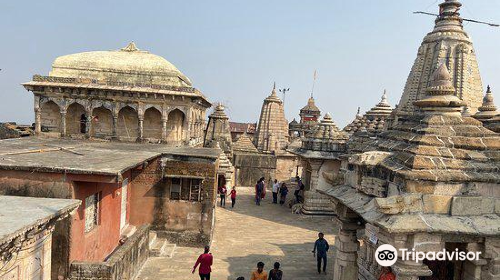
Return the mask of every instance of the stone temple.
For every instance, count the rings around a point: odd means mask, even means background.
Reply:
[[[374,260],[374,252],[381,244],[390,244],[396,248],[414,248],[418,251],[426,252],[442,250],[472,252],[481,252],[482,258],[478,262],[444,261],[427,261],[416,263],[412,260],[399,259],[392,267],[398,279],[415,279],[435,275],[440,279],[498,279],[499,251],[500,246],[499,237],[500,214],[498,206],[500,199],[500,135],[487,129],[473,117],[463,117],[461,112],[466,103],[457,97],[451,74],[444,63],[433,74],[424,98],[414,102],[415,110],[412,117],[399,120],[391,127],[366,143],[365,152],[350,154],[348,160],[343,162],[344,182],[320,192],[331,197],[335,205],[339,234],[335,244],[337,251],[335,258],[334,279],[377,279],[380,267]]]
[[[171,145],[202,145],[206,111],[211,105],[204,95],[192,86],[191,81],[173,65],[162,57],[138,49],[133,42],[121,50],[85,52],[58,57],[52,64],[52,70],[48,76],[34,75],[32,81],[24,84],[25,88],[34,93],[35,133],[40,135],[60,137],[113,139],[127,141],[161,142]]]

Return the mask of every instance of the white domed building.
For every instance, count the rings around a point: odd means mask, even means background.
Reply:
[[[171,63],[162,57],[138,49],[133,42],[121,50],[85,52],[58,57],[53,63],[52,68],[48,76],[35,75],[31,81],[22,85],[34,94],[35,132],[39,135],[80,138],[99,138],[129,141],[164,143],[171,145],[202,145],[206,111],[212,105],[203,94],[192,86],[191,81]]]

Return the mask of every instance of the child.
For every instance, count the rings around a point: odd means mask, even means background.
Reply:
[[[282,280],[283,273],[282,270],[278,269],[280,268],[280,264],[279,262],[275,262],[274,265],[274,269],[270,270],[269,275],[269,280]]]
[[[231,203],[232,201],[231,208],[235,208],[234,207],[236,200],[236,190],[234,186],[233,187],[230,193]]]
[[[268,280],[268,276],[266,272],[264,270],[264,263],[262,262],[258,262],[257,265],[257,270],[253,271],[251,278],[251,280]]]

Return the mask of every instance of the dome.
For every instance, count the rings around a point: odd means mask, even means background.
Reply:
[[[171,63],[162,57],[138,49],[133,42],[126,47],[119,50],[105,51],[97,51],[78,53],[59,57],[52,63],[52,70],[48,76],[72,78],[84,78],[100,80],[111,82],[118,82],[134,84],[155,85],[162,85],[183,87],[192,85],[190,80]]]

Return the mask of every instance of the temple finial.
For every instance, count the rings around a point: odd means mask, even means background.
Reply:
[[[486,93],[491,93],[491,89],[490,85],[487,85],[487,89]]]
[[[120,49],[123,51],[130,52],[140,51],[139,50],[136,46],[134,42],[133,41],[129,43],[126,47]]]
[[[275,81],[273,85],[272,94],[271,95],[275,96],[276,94],[276,83]]]

